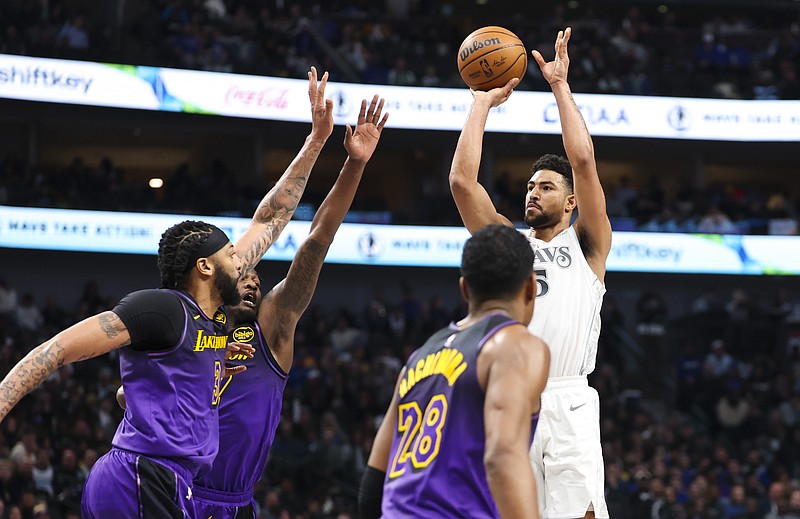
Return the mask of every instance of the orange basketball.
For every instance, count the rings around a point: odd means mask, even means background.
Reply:
[[[487,26],[472,32],[461,44],[457,58],[458,70],[463,81],[472,89],[484,91],[503,86],[511,79],[515,77],[522,79],[526,71],[527,65],[527,54],[524,46],[520,39],[512,32],[499,26]]]

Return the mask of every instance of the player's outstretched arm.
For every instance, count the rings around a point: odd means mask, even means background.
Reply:
[[[329,73],[324,73],[318,85],[316,68],[312,67],[308,74],[309,82],[308,94],[311,105],[312,119],[312,129],[303,146],[276,184],[263,198],[255,212],[249,227],[235,243],[236,249],[243,263],[243,270],[253,267],[258,263],[269,248],[276,240],[291,218],[298,205],[307,183],[311,171],[323,147],[333,130],[333,101],[324,97]]]
[[[109,310],[100,314],[90,317],[74,325],[33,349],[13,368],[0,383],[0,421],[2,421],[12,408],[29,392],[35,388],[63,365],[92,358],[130,344],[130,333],[117,315]]]
[[[397,427],[399,385],[406,372],[404,367],[399,376],[394,391],[392,400],[385,416],[376,434],[368,460],[366,469],[360,485],[358,501],[359,519],[378,519],[381,515],[381,506],[384,481],[389,462],[389,458],[391,451],[392,439]]]
[[[263,329],[269,330],[268,342],[272,352],[281,368],[288,372],[293,358],[293,341],[296,324],[312,298],[324,260],[337,231],[351,205],[367,163],[374,153],[389,114],[382,115],[384,100],[375,95],[368,107],[367,101],[363,99],[355,132],[347,125],[344,142],[348,156],[336,181],[316,213],[312,222],[309,235],[299,247],[290,267],[286,278],[275,286],[265,297],[265,303],[260,306],[259,319]]]
[[[498,213],[487,191],[478,181],[479,168],[482,154],[483,137],[486,123],[490,109],[499,105],[507,100],[519,82],[518,78],[513,78],[504,87],[496,88],[487,92],[473,91],[473,102],[458,141],[449,176],[450,189],[465,227],[472,233],[490,224],[512,225],[508,218]]]
[[[611,247],[611,226],[607,215],[605,198],[598,174],[592,139],[577,105],[574,100],[567,78],[569,65],[568,44],[572,31],[570,27],[563,31],[559,31],[555,45],[555,57],[553,61],[546,62],[539,51],[532,50],[533,56],[551,87],[557,102],[562,128],[562,138],[567,156],[572,166],[574,178],[574,189],[578,205],[579,217],[575,225],[588,261],[597,275],[602,279],[605,273],[605,262]]]
[[[541,392],[546,384],[549,367],[549,350],[541,340],[533,336],[522,326],[510,326],[499,331],[484,347],[478,361],[479,378],[485,373],[485,393],[484,414],[486,438],[484,461],[489,486],[501,516],[505,519],[530,518],[539,518],[536,485],[528,454],[531,442],[531,416],[539,410]]]

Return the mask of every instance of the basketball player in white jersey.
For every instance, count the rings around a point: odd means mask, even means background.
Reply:
[[[606,260],[611,246],[611,225],[606,213],[605,197],[598,177],[592,141],[567,82],[569,62],[567,49],[571,28],[557,34],[555,60],[547,63],[538,51],[531,52],[555,96],[561,121],[563,142],[568,159],[547,154],[534,164],[525,199],[525,222],[530,228],[528,235],[535,254],[534,263],[538,284],[536,309],[529,329],[551,347],[551,362],[547,386],[542,396],[540,419],[530,454],[537,480],[542,517],[548,519],[609,518],[604,496],[604,469],[600,442],[598,393],[587,384],[587,375],[594,370],[600,326],[600,308],[605,289]],[[486,92],[475,91],[472,107],[459,139],[449,177],[452,193],[465,226],[472,233],[489,224],[513,225],[510,220],[497,212],[487,191],[477,182],[484,128],[490,109],[506,101],[519,81],[513,78],[506,86]],[[576,206],[581,214],[570,224]]]

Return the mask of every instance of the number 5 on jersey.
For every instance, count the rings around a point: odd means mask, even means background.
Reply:
[[[549,286],[547,280],[547,269],[535,269],[534,271],[536,275],[537,291],[536,298],[546,295],[549,290]]]
[[[442,431],[445,424],[448,406],[445,395],[441,394],[433,396],[423,414],[418,403],[414,401],[398,405],[398,420],[397,431],[402,437],[392,463],[389,478],[394,479],[404,474],[410,461],[413,468],[417,470],[427,467],[438,455],[441,443]]]

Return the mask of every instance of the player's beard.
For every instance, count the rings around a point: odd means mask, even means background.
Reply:
[[[258,304],[254,307],[246,306],[241,300],[241,295],[240,297],[240,303],[226,309],[226,312],[233,322],[240,323],[252,321],[256,320],[258,316]]]
[[[542,212],[534,216],[525,216],[524,221],[527,226],[533,229],[539,229],[554,226],[558,221],[552,215]]]
[[[220,269],[215,278],[215,285],[219,293],[222,300],[222,305],[227,306],[231,306],[238,305],[241,299],[238,288],[238,278],[230,275]]]

